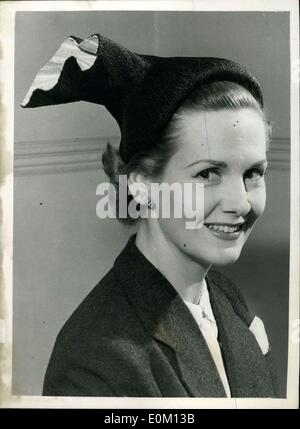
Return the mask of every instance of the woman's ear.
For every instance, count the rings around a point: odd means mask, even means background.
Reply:
[[[149,200],[148,182],[145,178],[141,173],[133,172],[131,172],[128,177],[128,187],[131,194],[137,203],[144,205],[148,205],[147,204]]]

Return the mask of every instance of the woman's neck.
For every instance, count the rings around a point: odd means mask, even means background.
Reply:
[[[141,222],[137,232],[136,245],[141,252],[167,279],[173,286],[185,301],[193,303],[197,303],[201,295],[205,277],[210,267],[210,266],[205,267],[188,256],[190,255],[185,254],[170,240],[166,237],[159,227],[158,223],[149,224],[145,222]]]

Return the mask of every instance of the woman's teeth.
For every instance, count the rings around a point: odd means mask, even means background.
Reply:
[[[223,225],[209,224],[205,224],[206,227],[211,230],[219,232],[232,233],[236,232],[240,230],[242,226],[242,224],[237,225],[233,226]]]

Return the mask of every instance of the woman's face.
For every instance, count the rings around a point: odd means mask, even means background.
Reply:
[[[260,115],[252,109],[245,108],[237,110],[227,109],[211,111],[187,112],[180,118],[179,149],[168,162],[161,181],[169,184],[176,183],[200,183],[204,185],[204,214],[203,219],[204,225],[198,229],[186,229],[187,218],[158,218],[160,228],[166,240],[186,255],[204,266],[208,266],[212,264],[221,265],[233,263],[237,260],[255,222],[262,214],[264,210],[266,197],[264,175],[267,166],[266,157],[266,142],[265,125]],[[171,206],[183,205],[179,195],[171,193]]]

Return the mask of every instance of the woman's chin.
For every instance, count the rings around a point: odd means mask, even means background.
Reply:
[[[214,255],[211,256],[210,261],[211,265],[223,266],[227,265],[231,265],[235,263],[236,263],[239,258],[241,253],[241,249],[234,249],[230,248],[232,249],[223,249],[218,252]]]

